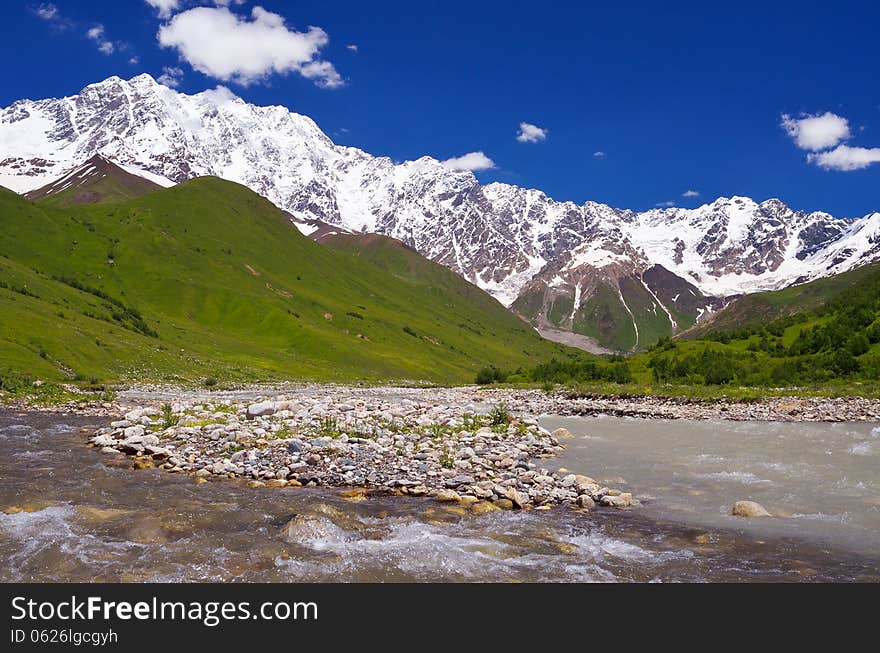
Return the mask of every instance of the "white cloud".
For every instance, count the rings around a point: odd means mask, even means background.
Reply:
[[[354,44],[350,44],[346,46],[347,49],[354,52],[358,52],[359,48],[358,45]]]
[[[683,193],[682,192],[682,197],[689,198],[698,197],[702,194],[698,191],[689,189]]]
[[[463,171],[467,170],[474,171],[478,171],[492,169],[496,167],[495,163],[481,151],[475,151],[461,156],[448,159],[441,162],[445,167],[454,171]]]
[[[591,155],[595,158],[604,158],[607,156],[605,152],[600,150],[595,152]]]
[[[548,130],[526,122],[521,122],[519,126],[519,132],[517,133],[516,140],[525,143],[534,143],[546,140],[548,135]]]
[[[238,100],[238,96],[225,86],[219,85],[214,90],[209,89],[202,92],[201,95],[217,106]]]
[[[330,41],[325,31],[318,27],[310,26],[305,33],[286,28],[284,17],[255,6],[251,13],[251,20],[237,15],[226,8],[197,7],[176,15],[167,23],[161,26],[157,37],[162,47],[173,48],[195,69],[211,77],[244,85],[260,81],[273,73],[295,72],[314,81],[319,87],[334,88],[344,85],[344,81],[331,63],[317,58],[321,48]]]
[[[880,148],[853,147],[842,144],[832,150],[808,154],[808,161],[828,170],[850,171],[863,169],[875,163],[880,163]]]
[[[786,113],[781,116],[781,125],[800,149],[815,151],[831,148],[850,138],[850,132],[848,120],[830,112],[819,115],[812,115],[804,114],[799,118],[793,118]]]
[[[177,88],[179,85],[184,74],[184,71],[178,67],[169,67],[167,66],[163,68],[163,73],[157,79],[158,82],[170,88]]]
[[[60,14],[57,6],[51,3],[45,3],[40,5],[33,10],[36,15],[41,18],[48,21],[54,21],[60,19]]]
[[[107,39],[105,33],[105,29],[103,25],[99,24],[91,28],[86,32],[86,36],[97,44],[99,51],[106,55],[110,55],[115,51],[116,47],[113,42]]]
[[[137,65],[139,64],[140,60],[138,56],[135,55],[130,57],[128,63],[131,65]]]
[[[147,4],[148,4],[156,9],[160,18],[167,18],[171,16],[171,14],[179,8],[180,4],[180,0],[145,0]]]
[[[782,115],[782,126],[798,147],[810,151],[807,155],[807,161],[827,170],[850,171],[864,169],[875,163],[880,163],[880,148],[853,147],[844,143],[852,137],[848,120],[829,111],[823,114],[809,115],[805,114],[795,120],[786,114]],[[864,126],[858,132],[864,132]]]
[[[660,202],[654,205],[657,207],[666,208],[676,207],[676,202],[671,200],[668,201]]]

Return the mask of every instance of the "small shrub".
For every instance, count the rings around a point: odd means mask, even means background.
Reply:
[[[322,435],[326,437],[337,438],[341,435],[341,433],[338,427],[338,422],[336,417],[328,416],[321,419],[319,425],[319,429]]]
[[[203,383],[206,387],[211,388],[212,388],[218,385],[218,379],[214,377],[208,377],[204,379]]]
[[[404,332],[413,337],[417,338],[419,337],[417,333],[410,327],[408,326],[404,326],[403,329]]]
[[[494,383],[502,383],[506,381],[509,375],[505,372],[494,367],[486,367],[479,370],[474,381],[479,385],[486,385]]]
[[[512,417],[505,404],[502,402],[491,410],[489,417],[492,426],[506,426],[512,421]]]
[[[161,414],[162,425],[163,429],[167,429],[173,427],[176,423],[176,419],[175,419],[172,411],[172,407],[170,403],[164,403],[161,408],[162,413]]]

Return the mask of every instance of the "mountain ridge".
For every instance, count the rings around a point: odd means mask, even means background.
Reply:
[[[0,112],[0,139],[6,155],[0,162],[0,183],[20,192],[96,153],[173,182],[210,174],[245,184],[294,216],[302,224],[314,220],[357,232],[376,232],[401,240],[425,256],[448,267],[485,290],[538,326],[560,296],[573,305],[569,320],[551,326],[573,331],[593,319],[577,305],[594,298],[621,322],[650,333],[675,333],[679,322],[697,321],[726,297],[774,289],[847,270],[880,258],[880,212],[860,218],[837,219],[824,212],[794,211],[774,197],[760,203],[745,197],[720,198],[694,209],[660,208],[638,212],[589,201],[582,204],[554,200],[541,191],[495,182],[483,186],[470,171],[452,171],[430,156],[400,163],[332,142],[312,119],[278,106],[256,108],[222,87],[187,96],[160,85],[147,74],[126,81],[114,76],[67,98],[17,102]],[[707,301],[690,307],[676,319],[677,307],[663,300],[641,277],[657,264],[679,279],[674,285],[695,287]],[[538,304],[534,299],[536,284],[551,289]],[[609,299],[585,295],[588,286]],[[643,306],[633,318],[629,302]]]

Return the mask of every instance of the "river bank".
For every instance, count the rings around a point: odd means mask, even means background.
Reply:
[[[880,399],[860,397],[838,397],[770,396],[757,401],[732,398],[707,398],[683,396],[584,393],[562,390],[548,392],[536,389],[496,388],[481,386],[433,387],[358,386],[286,383],[274,385],[257,384],[237,386],[233,389],[212,389],[153,384],[130,384],[113,393],[112,399],[82,399],[45,405],[22,398],[5,401],[7,407],[25,410],[41,410],[81,415],[118,416],[142,405],[156,407],[181,397],[187,400],[257,401],[289,393],[372,398],[391,397],[406,398],[415,402],[436,402],[461,406],[476,404],[503,404],[512,410],[530,415],[609,416],[668,419],[798,422],[880,422]]]

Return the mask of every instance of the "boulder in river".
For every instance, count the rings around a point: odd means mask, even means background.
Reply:
[[[771,515],[763,506],[756,502],[752,501],[737,501],[734,505],[732,512],[733,516],[744,517],[769,517]]]
[[[573,434],[566,428],[562,427],[553,431],[551,434],[552,437],[558,439],[570,439],[574,437]]]

